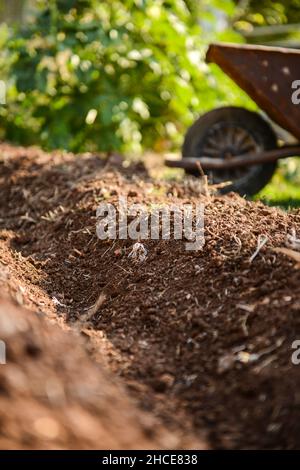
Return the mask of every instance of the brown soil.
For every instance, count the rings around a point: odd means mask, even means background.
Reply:
[[[123,388],[101,367],[94,364],[89,358],[81,343],[81,339],[72,332],[68,334],[59,328],[47,324],[41,315],[37,315],[23,309],[17,308],[7,301],[2,299],[0,305],[0,336],[7,345],[7,364],[0,367],[0,408],[1,412],[0,449],[78,449],[139,449],[164,446],[175,447],[182,443],[176,437],[164,431],[157,421],[139,413],[129,400]]]
[[[300,272],[294,260],[274,250],[285,245],[287,235],[293,228],[300,234],[300,212],[287,213],[231,195],[223,197],[200,197],[194,183],[160,183],[151,181],[140,164],[125,169],[116,156],[108,162],[91,155],[79,157],[68,154],[47,155],[37,149],[23,149],[2,145],[0,153],[0,282],[2,287],[16,302],[44,315],[48,320],[64,329],[79,332],[90,358],[88,368],[96,370],[90,361],[100,363],[121,386],[127,389],[123,408],[133,415],[128,424],[128,445],[115,433],[115,446],[142,447],[146,439],[152,439],[153,446],[203,446],[203,440],[209,448],[277,448],[294,449],[300,447],[300,369],[291,362],[292,342],[300,337]],[[116,202],[119,194],[128,195],[130,202],[142,202],[148,205],[164,202],[197,202],[200,198],[205,205],[205,247],[199,252],[186,252],[184,241],[146,241],[148,256],[144,262],[136,263],[129,256],[134,241],[100,241],[95,235],[96,209],[100,201]],[[54,444],[70,447],[96,445],[87,431],[82,442],[67,434]],[[145,436],[140,422],[144,416],[155,421],[156,436]],[[268,241],[251,264],[249,259],[256,249],[259,235],[267,235]],[[75,359],[77,369],[59,375],[64,384],[85,366]],[[14,384],[9,384],[7,398],[13,406],[19,406]],[[22,399],[29,402],[26,420],[30,419],[30,404],[35,396],[27,392]],[[7,415],[1,410],[0,431],[4,437]],[[87,374],[102,385],[103,370]],[[110,439],[116,426],[116,419],[112,409]],[[71,339],[66,344],[66,356],[72,357]],[[60,426],[68,428],[67,418],[62,413]],[[89,319],[86,313],[101,298]],[[39,323],[36,335],[49,327]],[[20,436],[8,445],[18,447]],[[54,351],[53,360],[47,366],[49,370],[55,365]],[[41,366],[40,378],[48,371]],[[171,435],[175,442],[165,442]],[[45,443],[34,441],[35,447]],[[17,421],[12,414],[12,426]],[[26,367],[24,375],[31,373]],[[76,406],[86,408],[80,402]],[[133,399],[136,405],[128,404]]]

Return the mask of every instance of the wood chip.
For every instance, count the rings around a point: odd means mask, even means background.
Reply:
[[[289,257],[295,261],[298,263],[295,266],[297,269],[300,268],[300,253],[294,250],[286,248],[274,248],[274,250],[275,252],[283,254]]]

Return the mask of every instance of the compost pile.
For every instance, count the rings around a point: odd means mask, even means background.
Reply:
[[[232,194],[223,197],[199,195],[196,182],[153,182],[140,163],[125,167],[117,155],[107,160],[88,154],[80,156],[58,153],[49,155],[38,149],[15,148],[2,144],[0,152],[0,282],[2,295],[10,296],[19,309],[27,308],[36,313],[21,312],[36,324],[33,340],[43,344],[24,358],[15,344],[25,342],[23,330],[12,336],[12,360],[0,369],[0,441],[10,446],[39,447],[48,442],[49,447],[99,447],[98,429],[111,419],[103,446],[113,438],[118,419],[114,410],[115,402],[124,426],[123,414],[128,414],[128,438],[125,442],[117,431],[113,447],[145,447],[276,448],[294,449],[300,446],[300,368],[292,363],[292,343],[300,337],[300,271],[296,260],[277,249],[285,248],[289,235],[300,234],[300,215],[298,211],[288,213],[249,201]],[[147,252],[146,258],[139,262],[131,256],[134,240],[99,240],[96,235],[96,209],[101,201],[117,204],[119,195],[127,196],[130,203],[141,202],[150,207],[161,203],[203,202],[205,206],[205,245],[201,251],[186,251],[184,240],[147,240],[142,242]],[[58,360],[62,361],[55,390],[66,390],[65,403],[55,404],[37,388],[31,392],[5,375],[18,375],[33,381],[50,374]],[[36,419],[35,433],[22,441],[19,433],[7,430],[17,426],[17,413],[9,415],[7,409],[27,407],[22,423]],[[86,417],[84,432],[70,440],[71,406],[94,418]],[[83,398],[68,392],[67,384],[76,384],[82,373],[88,388],[90,380],[91,395]],[[48,409],[48,418],[35,414],[37,405]],[[253,259],[258,243],[262,239],[267,241]],[[61,409],[58,421],[52,428],[58,405]],[[107,400],[109,386],[115,399]],[[58,346],[51,349],[50,335]],[[31,364],[35,359],[36,364],[34,373]],[[77,360],[80,353],[85,360]]]

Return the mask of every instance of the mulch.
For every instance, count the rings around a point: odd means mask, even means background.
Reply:
[[[75,330],[82,338],[90,361],[100,364],[125,390],[130,400],[134,400],[137,411],[155,419],[166,433],[179,437],[185,435],[211,448],[238,449],[242,448],[297,449],[300,443],[300,368],[292,363],[292,343],[300,337],[300,272],[294,259],[275,250],[286,247],[287,236],[293,232],[300,233],[300,211],[286,212],[244,199],[234,194],[202,196],[194,179],[181,182],[152,181],[141,164],[124,165],[118,155],[108,159],[89,154],[79,156],[61,153],[47,154],[38,149],[14,148],[7,144],[1,144],[0,152],[0,288],[17,303],[39,313],[63,330]],[[147,240],[142,242],[147,251],[147,258],[139,263],[130,257],[134,240],[99,240],[96,235],[96,209],[100,202],[110,202],[116,204],[120,195],[127,196],[130,202],[146,204],[149,208],[162,203],[196,203],[200,201],[205,205],[205,245],[201,251],[185,251],[185,240]],[[267,236],[267,242],[251,262],[251,257],[257,248],[258,238]]]

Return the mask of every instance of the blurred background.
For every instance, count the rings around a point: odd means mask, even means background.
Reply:
[[[228,77],[215,66],[207,66],[204,61],[206,47],[211,41],[243,42],[300,48],[300,0],[107,0],[102,1],[94,0],[0,0],[0,77],[7,85],[6,106],[0,106],[0,139],[23,145],[37,144],[48,150],[59,148],[75,152],[96,151],[119,151],[131,158],[139,158],[150,150],[156,153],[178,152],[187,128],[202,113],[225,104],[238,105],[255,110],[256,106]],[[257,197],[265,199],[268,203],[285,206],[300,206],[300,160],[292,158],[280,163],[279,169],[272,181]]]

